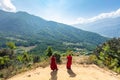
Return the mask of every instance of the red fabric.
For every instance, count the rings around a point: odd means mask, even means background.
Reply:
[[[68,55],[70,56],[67,56],[67,67],[66,65],[67,69],[71,69],[72,61],[72,56]]]
[[[56,69],[57,71],[58,67],[57,69],[56,59],[53,55],[51,58],[51,61],[50,66],[51,70],[55,70]]]

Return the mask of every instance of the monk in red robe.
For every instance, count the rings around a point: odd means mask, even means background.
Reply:
[[[51,60],[50,66],[51,70],[54,70],[52,71],[57,70],[58,70],[56,62],[56,59],[54,55],[52,55]]]
[[[67,69],[71,69],[72,61],[72,57],[70,53],[67,57],[67,63],[66,67]]]

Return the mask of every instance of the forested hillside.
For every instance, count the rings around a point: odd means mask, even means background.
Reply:
[[[92,32],[85,31],[75,28],[72,26],[67,25],[51,21],[47,21],[39,17],[29,14],[25,12],[16,12],[16,13],[0,11],[0,35],[1,39],[0,44],[1,47],[5,47],[5,43],[9,41],[13,41],[18,46],[32,46],[36,45],[36,48],[31,51],[39,54],[44,52],[43,51],[49,46],[50,46],[54,47],[52,48],[58,51],[66,51],[66,49],[70,49],[75,50],[78,48],[86,49],[88,50],[92,50],[98,45],[102,43],[108,39],[106,38],[101,36],[95,33],[90,33]]]

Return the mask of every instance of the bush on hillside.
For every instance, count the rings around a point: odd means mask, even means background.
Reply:
[[[107,66],[108,68],[113,70],[119,73],[120,73],[120,38],[114,38],[104,43],[100,46],[97,47],[94,52],[97,58],[96,63],[101,66]]]
[[[56,58],[56,62],[60,64],[61,62],[61,55],[58,53],[54,53],[54,54]]]

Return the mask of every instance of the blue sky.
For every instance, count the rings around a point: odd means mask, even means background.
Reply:
[[[95,18],[94,21],[96,18],[97,16],[101,16],[101,14],[106,13],[106,15],[105,16],[109,14],[110,13],[118,11],[119,13],[120,5],[120,0],[6,0],[0,0],[0,5],[3,3],[4,3],[4,6],[0,6],[1,10],[2,9],[7,11],[11,10],[11,12],[13,7],[15,9],[12,11],[25,11],[31,14],[33,14],[41,17],[47,20],[51,20],[59,22],[69,24],[73,24],[81,22],[79,21],[85,22],[89,21],[89,19]],[[9,1],[9,5],[11,4],[11,6],[12,7],[8,6],[6,7],[10,10],[8,10],[4,8],[8,3],[8,1]],[[117,16],[120,15],[118,12]],[[7,2],[3,2],[4,1],[5,1]]]

